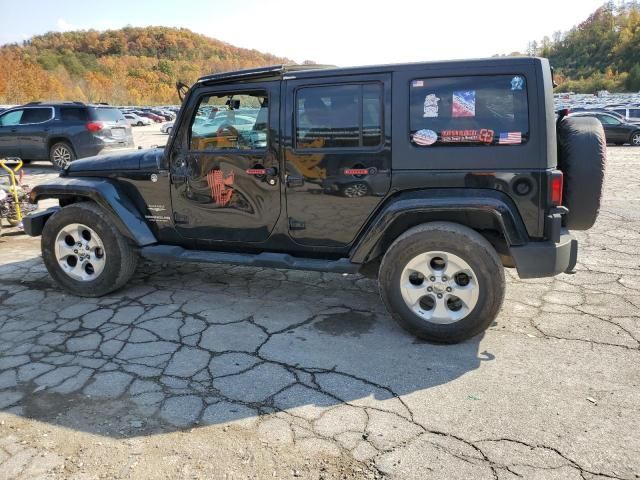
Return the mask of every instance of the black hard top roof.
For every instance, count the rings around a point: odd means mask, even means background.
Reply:
[[[507,63],[518,65],[530,64],[542,60],[535,57],[498,57],[494,58],[479,59],[392,64],[352,67],[340,67],[329,65],[278,65],[216,73],[201,77],[195,84],[205,84],[230,83],[236,81],[247,81],[259,79],[282,79],[287,76],[293,76],[300,78],[314,76],[365,74],[417,69],[423,67],[469,67],[488,66]]]

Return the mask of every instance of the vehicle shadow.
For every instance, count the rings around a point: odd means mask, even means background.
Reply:
[[[235,423],[249,427],[277,414],[315,431],[324,416],[345,408],[347,417],[357,416],[356,408],[372,410],[406,422],[413,417],[402,396],[451,382],[495,357],[489,352],[478,352],[481,335],[458,345],[442,346],[419,341],[396,326],[385,311],[373,281],[357,276],[209,265],[140,265],[133,281],[122,290],[99,299],[77,298],[61,292],[49,278],[39,257],[0,266],[0,411],[78,430],[117,438],[149,435],[197,426]]]

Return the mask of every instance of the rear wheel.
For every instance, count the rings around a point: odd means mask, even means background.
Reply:
[[[640,146],[640,131],[637,131],[632,133],[629,143],[633,146]]]
[[[138,121],[136,125],[139,126],[143,126],[143,122],[142,121]]]
[[[443,343],[455,343],[469,338],[485,330],[493,321],[499,312],[503,301],[505,290],[504,271],[498,255],[489,242],[478,233],[462,225],[443,222],[435,222],[414,227],[400,236],[387,251],[380,266],[379,281],[382,298],[392,316],[402,327],[422,339]]]
[[[72,161],[76,159],[73,149],[69,143],[65,142],[57,142],[51,146],[50,151],[50,160],[53,165],[59,169],[63,169],[67,167]]]
[[[43,230],[41,242],[43,258],[46,268],[55,281],[72,294],[87,297],[96,297],[104,295],[122,287],[134,273],[137,262],[137,256],[135,251],[101,209],[93,203],[85,202],[66,206],[48,220]]]

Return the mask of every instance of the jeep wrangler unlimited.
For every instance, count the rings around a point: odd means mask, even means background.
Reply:
[[[206,262],[372,275],[378,277],[382,298],[395,320],[415,335],[434,342],[458,342],[486,330],[498,314],[505,294],[504,266],[516,268],[520,278],[544,277],[574,270],[578,245],[567,229],[590,229],[598,213],[605,167],[605,138],[598,120],[585,118],[555,118],[552,71],[545,58],[511,58],[350,68],[278,66],[202,76],[187,92],[166,148],[73,161],[56,180],[34,187],[31,202],[57,197],[60,207],[30,215],[24,222],[26,233],[42,236],[42,254],[49,273],[65,289],[78,296],[101,296],[124,286],[134,272],[139,257],[161,261]]]

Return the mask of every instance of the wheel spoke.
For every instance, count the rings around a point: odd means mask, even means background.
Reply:
[[[426,288],[423,286],[416,286],[407,281],[403,287],[403,293],[408,302],[411,306],[415,306],[419,303],[420,298],[427,294]]]
[[[470,305],[474,305],[477,300],[477,289],[474,283],[469,283],[469,285],[462,287],[454,284],[451,294],[457,297],[464,303],[465,307],[469,308]]]
[[[432,312],[431,317],[434,321],[441,320],[448,320],[450,317],[450,310],[447,308],[446,303],[444,298],[436,298],[435,306]]]

